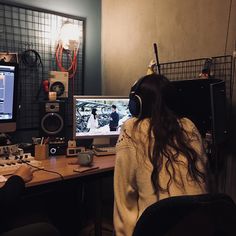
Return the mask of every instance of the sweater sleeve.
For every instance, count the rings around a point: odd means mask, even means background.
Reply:
[[[130,137],[126,133],[124,129],[121,132],[116,148],[116,159],[114,177],[114,225],[116,236],[131,236],[135,225],[138,218],[138,195],[136,189],[136,179],[135,175],[137,166],[136,153]]]
[[[25,184],[22,178],[18,176],[14,175],[13,175],[6,181],[5,185],[1,188],[0,189],[0,201],[5,204],[4,205],[6,208],[10,204],[16,201],[23,191],[25,187]]]
[[[4,186],[0,188],[0,200],[1,204],[0,225],[0,234],[12,228],[11,222],[12,224],[12,219],[15,219],[14,216],[16,212],[15,212],[17,208],[17,205],[20,204],[20,198],[23,191],[25,187],[25,184],[22,178],[16,175],[12,175],[14,176],[9,177]]]

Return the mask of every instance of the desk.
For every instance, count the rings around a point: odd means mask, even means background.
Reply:
[[[67,179],[71,179],[78,178],[84,176],[96,174],[111,171],[113,171],[115,162],[115,155],[111,155],[113,156],[104,156],[94,157],[93,166],[98,167],[100,168],[89,171],[81,173],[75,172],[72,170],[77,166],[75,165],[69,165],[68,163],[75,161],[75,158],[67,158],[63,156],[57,157],[50,157],[50,159],[44,160],[42,160],[42,165],[46,171],[47,170],[54,171],[60,173],[67,181]],[[62,180],[60,176],[55,173],[52,173],[44,171],[35,171],[34,174],[33,180],[26,184],[27,187],[37,186],[40,185],[54,182]]]
[[[87,179],[94,176],[97,182],[96,187],[96,193],[97,197],[95,201],[96,206],[94,210],[95,214],[94,224],[95,228],[95,236],[102,236],[102,217],[101,200],[102,196],[101,189],[101,178],[99,178],[100,174],[102,176],[107,173],[113,173],[115,161],[115,155],[110,156],[100,156],[98,157],[94,156],[93,166],[100,168],[80,173],[72,171],[78,165],[71,165],[67,163],[76,161],[76,158],[67,158],[63,156],[54,157],[50,157],[50,158],[46,160],[42,160],[42,165],[46,171],[47,170],[54,171],[60,173],[66,181],[63,181],[63,183],[67,182],[69,183],[85,178]],[[58,174],[54,173],[47,172],[42,170],[33,172],[33,180],[26,184],[26,193],[32,193],[36,189],[39,193],[43,189],[49,189],[52,185],[56,184],[60,186],[62,182],[62,178]]]

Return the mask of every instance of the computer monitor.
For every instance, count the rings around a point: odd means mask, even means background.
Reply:
[[[18,70],[18,66],[16,63],[12,63],[0,62],[0,133],[5,133],[12,132],[16,131],[16,124],[17,104],[17,92]]]
[[[121,126],[124,122],[131,117],[128,106],[129,101],[128,97],[106,96],[77,96],[73,95],[73,138],[78,140],[79,139],[93,139],[94,143],[98,143],[99,144],[104,142],[104,144],[108,142],[113,138],[117,138],[120,132]],[[116,128],[110,128],[112,121],[111,115],[115,105],[117,111],[119,117]],[[95,124],[91,126],[91,120],[95,122]],[[94,121],[94,113],[96,117],[96,121]]]

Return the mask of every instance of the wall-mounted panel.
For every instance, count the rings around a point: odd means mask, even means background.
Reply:
[[[0,52],[15,53],[18,55],[20,84],[18,92],[19,96],[19,102],[20,108],[18,112],[17,129],[28,129],[37,128],[39,123],[38,119],[39,115],[38,102],[45,98],[41,88],[42,81],[49,78],[49,71],[56,70],[60,70],[56,61],[57,44],[62,26],[67,22],[72,23],[78,27],[79,48],[77,54],[77,69],[75,74],[69,81],[69,89],[67,101],[69,110],[71,107],[73,94],[84,94],[84,56],[85,34],[85,18],[72,16],[35,8],[30,8],[19,5],[9,5],[0,3]],[[63,53],[60,59],[67,70],[71,64],[71,59],[69,54]],[[68,114],[69,125],[71,121],[71,114]]]

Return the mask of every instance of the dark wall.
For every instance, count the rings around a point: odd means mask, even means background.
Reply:
[[[101,94],[101,0],[44,0],[39,1],[29,0],[14,0],[10,1],[6,1],[9,3],[13,3],[22,4],[27,6],[39,8],[62,13],[86,18],[86,28],[85,51],[85,89],[85,94],[90,95],[97,95]],[[0,0],[0,2],[6,3],[5,0]]]

